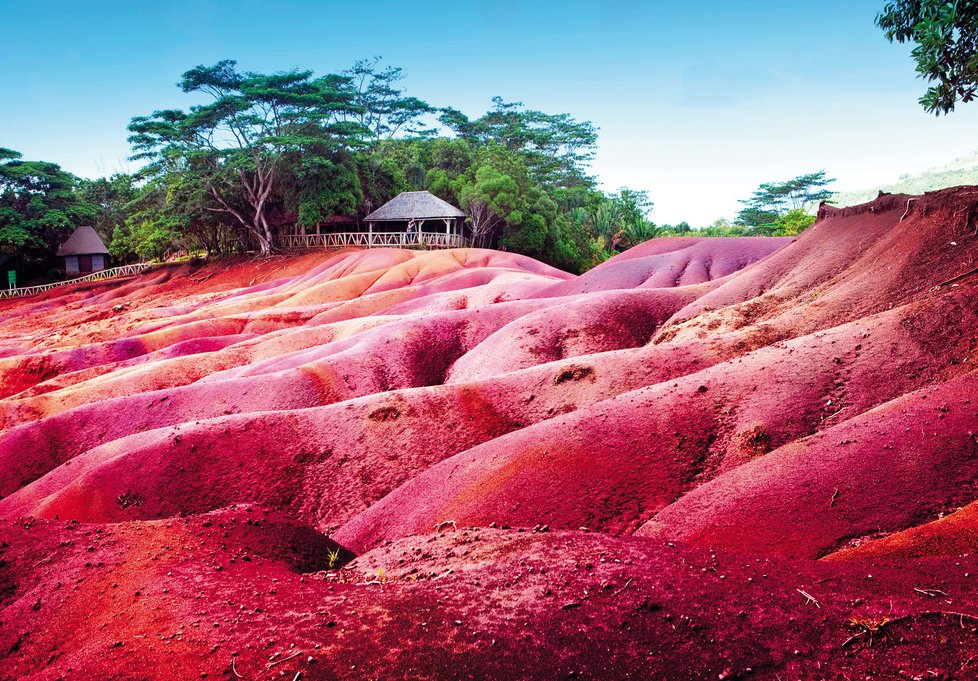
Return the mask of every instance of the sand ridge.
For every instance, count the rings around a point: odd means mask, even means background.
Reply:
[[[975,641],[975,512],[978,472],[978,277],[968,276],[978,250],[970,213],[977,188],[957,188],[920,197],[888,196],[852,209],[822,208],[817,224],[796,239],[670,237],[646,242],[577,278],[516,254],[484,250],[417,252],[383,249],[168,266],[122,281],[79,284],[0,304],[0,620],[17,624],[0,628],[0,678],[122,678],[142,659],[173,679],[185,668],[220,677],[288,678],[549,676],[675,678],[843,678],[843,672],[965,675]]]

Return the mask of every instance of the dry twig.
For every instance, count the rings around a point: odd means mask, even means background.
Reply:
[[[623,587],[614,592],[613,596],[616,596],[620,594],[631,584],[632,580],[633,579],[628,579],[624,585],[623,586]]]
[[[909,198],[907,201],[906,209],[903,215],[901,216],[900,221],[902,222],[909,213],[910,209],[910,206],[912,202],[916,201],[916,198]]]
[[[946,592],[936,589],[924,589],[914,588],[914,591],[924,595],[928,597],[934,597],[938,594],[945,596],[947,596]]]
[[[796,589],[796,591],[806,598],[806,603],[813,603],[816,607],[821,608],[820,603],[810,594],[805,591],[800,589]]]
[[[302,653],[301,651],[297,651],[290,656],[276,661],[271,663],[267,665],[267,668],[270,669],[278,665],[293,659],[301,655]]]
[[[970,270],[945,281],[938,284],[933,288],[940,288],[947,285],[954,283],[968,276],[973,274],[978,273],[978,267],[977,267]]]

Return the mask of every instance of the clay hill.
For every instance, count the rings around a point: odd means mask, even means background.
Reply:
[[[943,679],[978,678],[978,188],[964,187],[918,197],[890,195],[857,207],[822,210],[818,223],[798,238],[653,239],[577,278],[521,256],[493,251],[357,251],[161,267],[129,280],[76,285],[0,304],[0,679],[373,679],[378,678]]]

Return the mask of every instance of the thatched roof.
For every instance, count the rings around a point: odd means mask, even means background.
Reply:
[[[82,226],[77,228],[73,234],[61,245],[56,254],[58,256],[100,254],[108,254],[108,251],[101,239],[91,226]]]
[[[419,219],[438,218],[450,218],[465,217],[465,213],[448,203],[426,191],[411,191],[400,194],[364,218],[365,222],[404,221],[413,218]]]

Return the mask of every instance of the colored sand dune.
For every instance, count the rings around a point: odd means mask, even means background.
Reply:
[[[125,280],[81,283],[0,306],[0,678],[790,678],[968,678],[978,672],[978,557],[978,282],[973,187],[919,197],[885,196],[861,207],[823,210],[817,225],[795,238],[666,238],[646,242],[577,278],[515,254],[483,250],[416,252],[382,249],[162,267]]]

